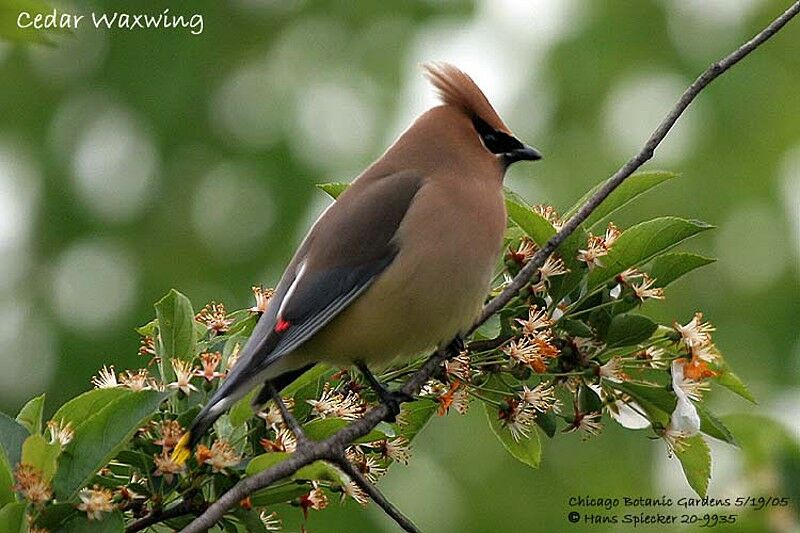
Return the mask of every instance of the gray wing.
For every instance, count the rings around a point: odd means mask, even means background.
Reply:
[[[392,261],[398,252],[394,236],[422,183],[421,177],[412,173],[400,173],[363,181],[358,179],[317,221],[299,249],[280,281],[266,311],[260,319],[237,364],[219,392],[234,386],[240,376],[250,378],[302,344],[364,292]]]

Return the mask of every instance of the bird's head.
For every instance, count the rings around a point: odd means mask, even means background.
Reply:
[[[526,160],[533,161],[543,158],[539,151],[517,139],[501,119],[479,87],[468,75],[453,65],[446,63],[432,63],[424,66],[427,77],[437,90],[444,104],[457,110],[469,119],[467,123],[473,135],[479,140],[484,150],[500,161],[505,168],[514,162]]]

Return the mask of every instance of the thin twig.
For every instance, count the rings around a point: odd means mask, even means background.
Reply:
[[[307,444],[308,439],[300,424],[289,410],[279,393],[270,380],[266,385],[273,400],[277,406],[286,425],[293,433],[296,439],[298,448],[301,448]]]
[[[471,333],[506,305],[527,284],[553,251],[578,228],[609,194],[653,156],[656,149],[681,115],[700,92],[714,80],[770,38],[800,12],[799,0],[755,36],[725,58],[710,65],[687,89],[650,137],[641,151],[622,166],[605,183],[528,262],[502,293],[489,302],[472,328]],[[337,462],[345,446],[368,433],[387,416],[388,408],[382,404],[371,409],[363,416],[324,441],[318,442],[311,441],[307,446],[276,465],[253,476],[243,479],[217,500],[200,516],[184,529],[184,533],[199,533],[213,526],[225,513],[228,509],[254,491],[268,486],[316,460],[321,459]],[[401,389],[405,393],[414,395],[448,356],[447,350],[440,350],[430,356]]]
[[[361,472],[350,463],[345,456],[340,456],[336,462],[337,466],[344,471],[347,476],[363,490],[367,493],[374,502],[405,531],[412,533],[419,533],[420,530],[414,525],[412,521],[408,518],[385,497],[376,486],[364,477]]]
[[[125,529],[125,533],[134,533],[145,529],[160,522],[191,514],[200,514],[202,507],[196,505],[189,501],[185,500],[180,503],[167,509],[155,510],[142,518],[128,525]]]
[[[655,150],[662,141],[681,115],[700,92],[714,80],[774,35],[800,11],[800,2],[796,2],[763,30],[722,60],[713,63],[687,88],[678,101],[652,134],[641,151],[622,166],[567,222],[529,261],[501,294],[487,304],[473,330],[482,324],[490,317],[504,307],[528,282],[534,273],[541,267],[548,256],[577,229],[610,193],[647,161],[653,157]]]

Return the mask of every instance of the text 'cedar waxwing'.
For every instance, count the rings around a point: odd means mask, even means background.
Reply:
[[[313,364],[322,361],[339,365],[356,364],[382,399],[396,416],[402,398],[384,389],[371,374],[366,365],[384,366],[397,358],[411,357],[455,341],[473,324],[484,302],[501,247],[506,223],[502,183],[507,166],[519,160],[540,160],[540,152],[516,139],[471,78],[451,64],[426,65],[426,75],[439,91],[443,104],[425,112],[319,217],[291,260],[232,371],[195,420],[174,451],[174,460],[181,462],[217,418],[254,387],[264,385],[254,404],[259,405]]]

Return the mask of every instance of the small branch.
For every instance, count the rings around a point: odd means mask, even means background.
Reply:
[[[191,514],[201,514],[202,508],[195,505],[189,501],[185,500],[168,509],[155,510],[146,516],[128,525],[125,530],[126,533],[134,533],[145,529],[158,523],[175,518]]]
[[[412,533],[419,533],[419,530],[409,518],[408,518],[387,499],[374,484],[370,482],[343,456],[339,456],[335,464],[345,472],[351,480],[367,493],[374,502],[405,531]]]
[[[307,445],[308,439],[299,423],[289,410],[279,393],[270,380],[266,385],[273,400],[277,406],[286,425],[293,433],[296,439],[298,448]]]
[[[681,115],[700,92],[714,80],[774,35],[800,12],[800,0],[790,7],[763,30],[732,53],[709,67],[691,84],[652,134],[640,152],[628,161],[608,179],[605,183],[528,262],[502,293],[489,302],[472,328],[471,333],[506,305],[527,284],[553,251],[570,236],[607,197],[625,180],[653,156],[656,149]],[[245,478],[223,495],[200,516],[184,529],[184,533],[199,533],[213,526],[225,513],[228,509],[256,490],[266,487],[316,460],[323,459],[339,464],[345,446],[368,433],[388,415],[388,408],[382,404],[371,409],[363,416],[324,441],[319,442],[311,441],[284,461],[251,477]],[[447,350],[440,350],[430,356],[400,390],[411,395],[417,393],[448,355]],[[389,514],[402,526],[397,516]]]
[[[718,77],[753,51],[775,34],[800,12],[800,2],[796,2],[763,30],[723,59],[711,64],[684,92],[676,104],[651,135],[642,150],[615,172],[606,182],[567,222],[529,261],[501,294],[496,297],[485,306],[477,323],[473,327],[473,331],[490,317],[501,309],[527,284],[533,275],[555,249],[577,229],[611,192],[653,156],[656,149],[681,115],[700,92]]]

